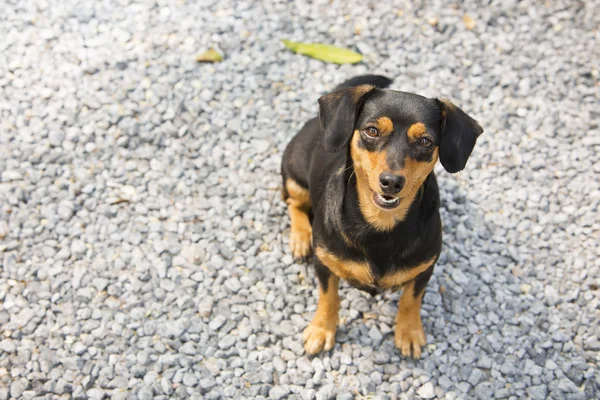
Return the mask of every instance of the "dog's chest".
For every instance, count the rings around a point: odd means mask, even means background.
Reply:
[[[318,246],[316,249],[316,254],[320,261],[334,274],[361,289],[369,291],[379,291],[389,289],[396,289],[405,283],[415,278],[421,273],[428,269],[435,262],[435,257],[424,261],[416,265],[393,265],[380,268],[373,259],[356,260],[344,259],[331,252],[324,247]],[[378,271],[386,271],[381,273]]]

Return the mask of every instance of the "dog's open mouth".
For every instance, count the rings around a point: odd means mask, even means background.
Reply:
[[[373,201],[375,205],[381,208],[386,210],[390,210],[395,208],[399,206],[400,202],[399,198],[387,195],[381,195],[374,192],[373,195]]]

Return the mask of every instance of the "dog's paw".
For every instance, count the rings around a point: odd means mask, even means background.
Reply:
[[[331,327],[311,323],[303,332],[304,348],[307,354],[314,355],[322,351],[330,351],[334,346],[335,342],[336,326]]]
[[[409,321],[403,321],[401,320],[396,323],[394,342],[395,340],[395,345],[401,352],[403,356],[407,357],[411,356],[411,346],[412,348],[412,355],[415,360],[421,357],[421,347],[426,344],[426,337],[420,321],[417,324],[407,323]]]
[[[291,230],[290,235],[290,242],[289,240],[290,249],[295,260],[296,259],[304,259],[308,257],[311,253],[312,243],[312,230],[310,227],[301,229],[297,228]]]

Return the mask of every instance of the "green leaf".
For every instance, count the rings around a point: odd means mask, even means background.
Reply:
[[[217,51],[212,48],[209,49],[209,50],[203,53],[196,56],[196,61],[199,62],[219,62],[223,60],[223,56],[217,52]]]
[[[296,53],[305,55],[322,61],[340,64],[344,64],[348,63],[352,64],[360,62],[364,57],[360,54],[350,50],[333,46],[316,43],[308,43],[292,42],[288,40],[282,40],[285,46],[290,50]]]

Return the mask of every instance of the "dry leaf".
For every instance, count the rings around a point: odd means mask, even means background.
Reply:
[[[130,201],[129,199],[119,198],[116,199],[110,202],[111,205],[116,205],[124,203],[129,203]]]
[[[471,30],[475,27],[476,23],[474,19],[467,14],[466,13],[463,17],[463,22],[465,26],[468,30]]]
[[[223,56],[216,51],[215,49],[211,48],[209,50],[203,53],[196,56],[196,61],[199,62],[219,62],[223,60]]]

